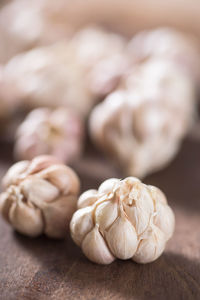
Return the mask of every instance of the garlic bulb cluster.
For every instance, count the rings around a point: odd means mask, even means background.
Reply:
[[[34,49],[14,57],[2,68],[2,74],[0,81],[3,98],[7,101],[8,96],[14,101],[30,109],[43,106],[54,108],[60,106],[66,106],[72,108],[85,118],[101,95],[105,95],[114,89],[117,85],[121,76],[125,72],[129,65],[128,58],[122,53],[125,48],[125,42],[122,37],[102,30],[95,27],[84,29],[75,35],[72,40]]]
[[[194,118],[195,104],[195,89],[192,80],[182,73],[179,68],[171,62],[160,59],[153,59],[138,67],[130,75],[125,78],[122,88],[112,93],[101,103],[96,106],[93,110],[90,117],[90,131],[93,141],[114,159],[124,170],[126,174],[141,177],[160,169],[170,162],[177,152],[183,138],[187,133],[190,128]]]
[[[39,156],[31,161],[21,161],[13,165],[8,171],[3,180],[4,191],[0,196],[0,210],[4,218],[18,231],[23,234],[31,237],[35,237],[44,233],[48,236],[54,238],[63,238],[65,235],[67,227],[76,208],[80,184],[77,176],[72,169],[62,164],[55,158],[51,156]]]
[[[14,57],[3,69],[2,82],[7,88],[12,90],[15,99],[21,99],[22,105],[32,108],[44,106],[49,107],[68,106],[84,116],[87,115],[94,103],[94,100],[89,90],[88,90],[85,78],[85,70],[76,60],[73,53],[68,47],[68,43],[63,42],[52,46],[37,48],[23,54]]]
[[[171,28],[159,28],[152,30],[147,30],[140,32],[134,36],[128,45],[128,52],[131,56],[134,61],[143,63],[146,60],[153,58],[162,58],[167,60],[171,60],[175,64],[183,71],[190,76],[196,81],[200,81],[200,52],[199,45],[194,37],[181,32]]]
[[[26,159],[30,160],[39,155],[46,154],[52,155],[56,157],[61,161],[69,163],[69,162],[73,161],[79,157],[82,151],[83,145],[83,125],[79,116],[69,109],[65,107],[60,107],[54,110],[46,108],[38,108],[29,113],[24,121],[17,130],[15,147],[14,151],[16,156],[20,159]]]
[[[141,181],[134,177],[128,177],[123,180],[114,178],[104,181],[100,186],[98,190],[89,190],[82,194],[78,201],[78,209],[73,216],[70,225],[71,235],[75,243],[82,248],[83,253],[92,261],[101,264],[109,264],[117,258],[122,259],[132,259],[136,262],[141,263],[148,263],[157,259],[163,253],[166,243],[173,235],[175,221],[173,212],[169,206],[163,193],[156,187],[143,184]]]

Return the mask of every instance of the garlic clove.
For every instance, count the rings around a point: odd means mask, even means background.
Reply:
[[[55,164],[55,165],[50,166],[44,170],[38,173],[37,176],[39,177],[47,180],[58,188],[62,193],[67,194],[69,193],[74,194],[78,194],[80,187],[80,182],[77,175],[75,173],[72,169],[64,165],[59,165]]]
[[[13,203],[13,199],[11,198],[7,192],[3,192],[5,193],[0,194],[0,211],[3,217],[9,222],[9,211]]]
[[[134,255],[132,259],[136,262],[139,263],[149,263],[155,260],[161,255],[164,250],[166,242],[164,234],[159,228],[153,225],[152,225],[151,229],[148,230],[144,235],[140,242],[137,250],[135,255]]]
[[[5,188],[12,184],[16,184],[19,180],[20,182],[20,175],[21,175],[27,170],[29,163],[29,161],[21,161],[16,163],[11,167],[10,167],[8,171],[4,177],[3,176],[2,184],[4,188]]]
[[[132,257],[137,249],[138,241],[136,232],[133,226],[122,213],[121,215],[113,224],[110,228],[105,234],[107,242],[112,253],[117,257],[121,259],[128,259]]]
[[[26,174],[27,175],[31,175],[39,172],[45,169],[54,164],[56,164],[60,163],[56,157],[49,155],[42,155],[35,157],[30,163],[27,169]]]
[[[154,211],[154,204],[152,200],[151,196],[145,186],[140,182],[135,182],[128,196],[124,201],[123,205],[126,213],[130,221],[134,226],[138,235],[142,234],[146,229],[149,224],[150,218],[152,214]]]
[[[136,183],[141,183],[141,182],[138,178],[133,176],[128,176],[130,177],[126,177],[123,181],[125,183],[131,186],[135,184],[135,183],[138,184]]]
[[[57,188],[47,181],[39,178],[33,177],[29,178],[25,180],[21,183],[21,188],[24,195],[28,200],[29,201],[33,203],[40,208],[47,206],[45,205],[57,198],[59,194],[59,190]]]
[[[111,226],[117,218],[118,216],[118,205],[112,201],[106,201],[104,202],[99,204],[96,209],[95,211],[95,215],[96,223],[97,224],[99,225],[99,229],[102,234],[103,234],[103,232]]]
[[[92,230],[94,226],[93,217],[92,218],[93,213],[93,209],[90,205],[90,207],[87,207],[80,209],[74,213],[70,223],[70,229],[72,238],[77,245],[80,246],[81,246],[81,244],[86,235]]]
[[[125,212],[126,213],[129,220],[134,227],[138,235],[142,234],[146,229],[148,226],[150,221],[151,215],[150,213],[137,207],[133,206],[123,205]]]
[[[13,203],[10,209],[9,214],[9,221],[13,226],[16,230],[23,234],[33,237],[35,237],[41,234],[42,234],[44,225],[42,215],[40,210],[29,203],[25,203],[21,200],[16,201],[18,202]]]
[[[82,246],[83,253],[92,261],[99,264],[108,264],[112,263],[115,259],[115,258],[111,253],[108,248],[105,242],[98,229],[98,226],[95,226],[93,230],[87,234],[83,241]]]
[[[168,240],[173,234],[175,226],[175,218],[174,214],[172,210],[168,205],[164,205],[162,202],[158,202],[157,204],[156,202],[156,214],[155,218],[154,223],[160,230],[164,232],[166,236],[166,240]]]
[[[87,191],[83,193],[82,193],[78,200],[78,205],[77,203],[78,208],[81,208],[92,205],[93,204],[97,201],[97,190],[93,189],[91,189]]]
[[[158,188],[154,186],[148,185],[147,187],[150,192],[151,195],[153,200],[154,200],[155,203],[160,202],[164,203],[162,204],[167,204],[167,200],[166,197],[162,191]]]
[[[74,195],[68,196],[63,196],[50,203],[46,206],[42,208],[42,210],[43,216],[45,220],[44,233],[48,236],[52,238],[63,238],[66,234],[71,218],[76,208],[77,199]]]
[[[112,178],[105,180],[99,187],[98,192],[101,193],[107,193],[112,191],[115,184],[117,184],[120,180],[116,178]]]

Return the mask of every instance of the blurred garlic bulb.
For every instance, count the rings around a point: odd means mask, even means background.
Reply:
[[[117,258],[122,259],[131,259],[139,263],[148,263],[157,259],[163,252],[167,241],[171,238],[174,230],[175,221],[173,212],[169,206],[163,193],[156,187],[146,185],[136,178],[132,177],[128,177],[123,180],[112,178],[105,181],[101,184],[98,190],[89,190],[82,194],[78,201],[78,209],[73,216],[70,225],[71,235],[75,243],[82,248],[85,255],[93,262],[101,264],[108,264],[112,262]]]
[[[119,55],[114,55],[108,58],[104,59],[100,61],[96,64],[94,66],[89,73],[88,78],[89,85],[91,92],[95,95],[100,97],[104,96],[108,94],[114,90],[120,85],[121,81],[131,68],[131,63],[129,57],[124,54],[117,54]]]
[[[96,64],[103,59],[111,57],[114,55],[121,53],[125,50],[126,45],[126,40],[119,34],[107,31],[100,27],[93,25],[86,27],[77,32],[71,40],[70,45],[76,53],[78,61],[83,65],[87,67],[88,69]]]
[[[76,34],[72,40],[67,42],[62,42],[49,46],[34,49],[25,53],[16,56],[9,61],[2,71],[2,76],[0,83],[5,95],[5,102],[8,91],[12,92],[13,101],[21,100],[21,103],[30,109],[40,106],[54,107],[61,106],[67,106],[75,110],[83,116],[87,116],[94,104],[99,100],[99,96],[107,94],[117,86],[120,78],[126,71],[129,66],[129,59],[123,53],[126,43],[120,35],[109,33],[95,27],[84,29]]]
[[[69,45],[72,49],[72,50],[76,55],[78,62],[85,68],[88,81],[88,85],[90,89],[94,95],[99,96],[105,95],[112,91],[117,85],[121,77],[126,71],[129,67],[130,61],[130,57],[127,55],[125,55],[125,51],[127,44],[126,39],[119,34],[107,31],[102,28],[97,26],[92,25],[82,29],[78,32],[77,32],[69,43]]]
[[[190,79],[180,72],[180,69],[166,61],[154,60],[140,67],[131,75],[125,79],[124,90],[120,90],[111,94],[101,103],[96,106],[93,110],[90,117],[90,131],[93,141],[113,158],[125,170],[126,174],[141,177],[162,168],[170,162],[177,152],[180,146],[182,140],[189,130],[193,120],[195,108],[195,98],[194,85]]]
[[[4,189],[4,191],[0,196],[0,209],[3,216],[16,230],[25,235],[35,237],[44,233],[48,236],[54,238],[63,238],[65,234],[72,215],[75,210],[80,186],[78,177],[72,169],[64,165],[60,164],[58,160],[52,156],[39,156],[30,161],[21,161],[13,165],[8,171],[2,181]]]
[[[7,89],[13,90],[14,99],[20,99],[28,108],[32,108],[40,106],[52,107],[65,106],[72,108],[83,116],[87,115],[94,103],[94,99],[88,88],[84,68],[78,63],[74,54],[69,48],[67,43],[63,42],[49,47],[38,48],[17,56],[10,60],[8,64],[4,66],[2,77],[1,84],[6,86]]]
[[[59,17],[59,11],[62,11],[63,0],[58,0],[54,3],[46,0],[12,0],[0,10],[0,34],[1,38],[0,57],[0,63],[5,63],[13,56],[19,53],[41,45],[49,44],[53,42],[58,41],[64,38],[66,39],[71,33],[71,29],[67,21]]]
[[[32,159],[36,156],[43,154],[49,154],[55,156],[60,160],[68,163],[78,158],[82,152],[83,136],[83,124],[79,116],[69,109],[64,107],[60,107],[54,110],[46,108],[38,108],[29,113],[25,120],[19,127],[16,134],[15,155],[20,159]]]
[[[196,39],[188,34],[181,32],[177,31],[176,29],[164,27],[165,28],[159,28],[152,30],[147,30],[139,33],[134,36],[128,45],[128,52],[132,58],[136,62],[142,62],[151,58],[159,57],[165,59],[170,59],[188,74],[196,80],[200,81],[200,49]]]

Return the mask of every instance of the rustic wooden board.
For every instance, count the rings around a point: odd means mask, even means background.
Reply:
[[[117,261],[107,266],[99,266],[88,261],[74,244],[66,232],[66,241],[57,241],[42,237],[34,239],[27,238],[13,231],[4,221],[0,218],[0,299],[6,300],[15,299],[113,299],[173,299],[200,299],[200,143],[188,140],[177,157],[168,168],[152,176],[145,179],[146,183],[158,185],[168,196],[169,202],[175,210],[176,218],[176,228],[174,236],[169,243],[165,252],[156,262],[146,265],[139,265],[131,261]],[[116,170],[100,155],[89,149],[83,159],[74,166],[81,177],[84,189],[97,187],[100,182],[108,177],[121,176],[120,172]],[[12,145],[0,143],[0,177],[11,163]]]

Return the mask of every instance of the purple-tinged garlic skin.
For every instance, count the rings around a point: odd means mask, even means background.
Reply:
[[[55,157],[46,155],[47,156],[39,156],[30,161],[21,161],[13,165],[7,172],[2,181],[4,190],[0,196],[0,210],[3,216],[11,225],[14,229],[23,234],[32,237],[36,237],[42,234],[44,234],[52,238],[63,238],[65,235],[72,215],[76,208],[78,195],[80,187],[79,178],[72,169],[60,163]]]
[[[94,108],[90,116],[89,124],[91,137],[95,144],[111,157],[124,170],[125,174],[141,178],[164,167],[173,159],[180,147],[182,140],[186,135],[190,129],[194,119],[196,98],[193,81],[180,71],[174,64],[164,60],[154,59],[135,69],[125,79],[121,90],[118,90],[112,93],[101,103]]]
[[[28,114],[26,118],[17,130],[16,137],[16,141],[14,151],[15,157],[21,160],[30,160],[39,155],[46,154],[52,155],[56,157],[62,162],[69,163],[79,158],[82,152],[84,131],[83,123],[80,117],[73,111],[65,107],[60,107],[56,109],[40,108],[34,110]]]
[[[101,184],[98,190],[88,190],[81,195],[78,201],[78,209],[73,216],[70,225],[71,234],[72,238],[77,245],[81,247],[87,258],[96,263],[101,264],[110,264],[117,258],[125,260],[130,259],[139,263],[148,263],[154,261],[161,255],[165,248],[166,242],[172,237],[175,224],[175,219],[173,211],[168,205],[165,195],[156,187],[143,184],[140,180],[134,177],[128,177],[123,180],[112,178],[105,181]]]

